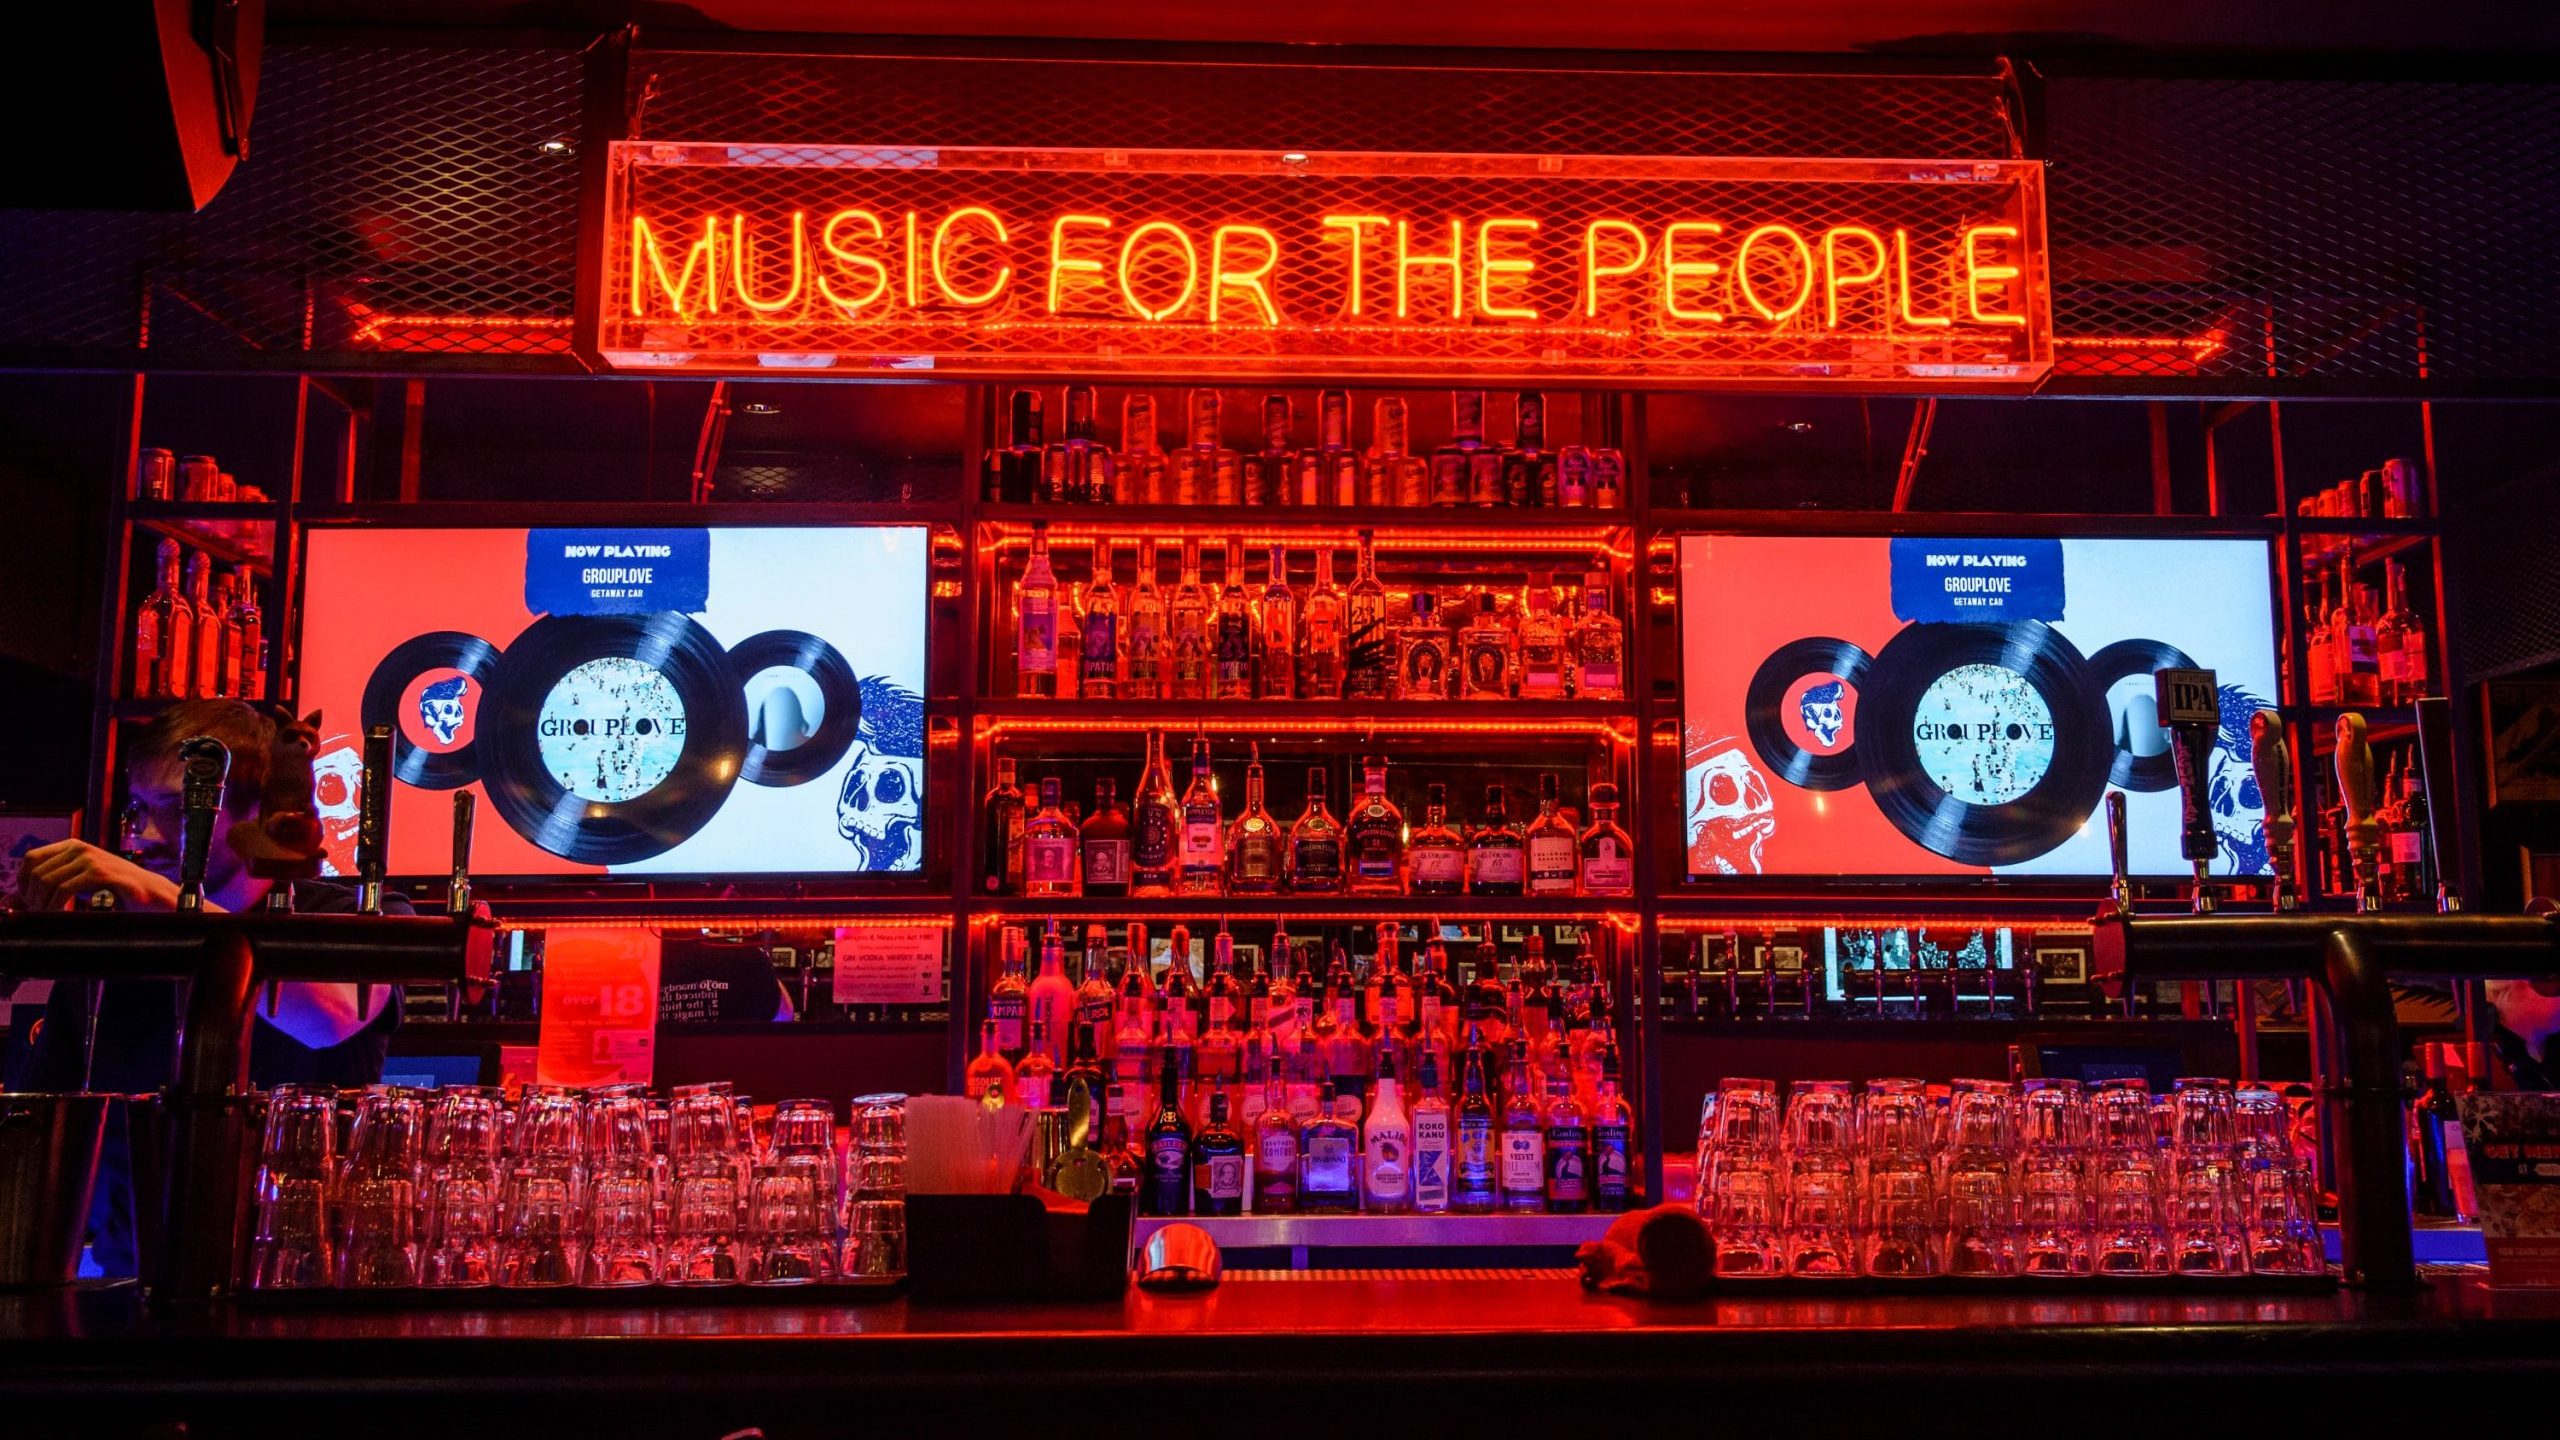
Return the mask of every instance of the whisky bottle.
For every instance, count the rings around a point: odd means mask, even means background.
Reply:
[[[1450,635],[1437,616],[1435,598],[1430,592],[1417,588],[1411,596],[1409,622],[1396,631],[1395,698],[1403,700],[1440,700],[1448,698]]]
[[[1386,767],[1382,759],[1367,756],[1362,759],[1363,791],[1346,824],[1349,856],[1348,891],[1356,895],[1395,895],[1403,893],[1404,818],[1385,793]]]
[[[994,1048],[1010,1061],[1022,1054],[1026,1041],[1025,1025],[1028,1013],[1028,983],[1025,975],[1026,934],[1019,926],[1005,926],[999,931],[1000,967],[998,977],[989,988],[988,1019],[993,1028]]]
[[[1559,503],[1557,457],[1545,449],[1545,396],[1537,391],[1523,391],[1517,395],[1515,446],[1504,456],[1503,471],[1504,504],[1516,507],[1556,507]]]
[[[1373,406],[1373,452],[1369,458],[1363,500],[1370,505],[1419,508],[1428,501],[1430,465],[1420,457],[1410,453],[1408,404],[1402,397],[1390,396],[1377,399]]]
[[[1227,846],[1227,893],[1234,895],[1274,894],[1280,890],[1286,871],[1286,840],[1278,824],[1265,807],[1265,779],[1256,744],[1247,767],[1244,807],[1230,831]],[[1285,935],[1275,938],[1275,948]]]
[[[1426,787],[1425,824],[1413,833],[1408,844],[1409,893],[1418,896],[1452,896],[1466,893],[1467,853],[1461,834],[1447,824],[1446,787],[1436,782]]]
[[[1468,504],[1471,460],[1474,453],[1483,447],[1483,391],[1452,391],[1452,429],[1450,441],[1433,452],[1430,468],[1429,499],[1433,506],[1452,507]]]
[[[1219,699],[1253,699],[1255,684],[1254,644],[1256,623],[1245,586],[1244,544],[1241,538],[1230,538],[1227,546],[1224,573],[1217,605],[1213,665],[1213,697]]]
[[[1349,507],[1360,503],[1360,455],[1351,446],[1350,396],[1346,390],[1323,390],[1319,396],[1319,443],[1301,461],[1300,504]]]
[[[1514,635],[1499,613],[1497,596],[1489,589],[1479,592],[1477,612],[1458,637],[1459,679],[1459,698],[1470,700],[1500,700],[1512,697]]]
[[[1374,532],[1363,528],[1358,535],[1355,579],[1345,595],[1343,636],[1344,652],[1344,697],[1354,699],[1384,699],[1389,695],[1393,678],[1388,596],[1375,571]]]
[[[1128,598],[1125,644],[1127,655],[1123,664],[1125,699],[1154,700],[1165,698],[1168,641],[1164,595],[1157,584],[1159,543],[1150,540],[1141,542],[1137,549],[1135,583]]]
[[[1508,822],[1503,786],[1487,785],[1481,824],[1469,835],[1467,854],[1468,894],[1483,896],[1520,896],[1525,889],[1525,842],[1520,830]]]
[[[1343,828],[1326,809],[1326,771],[1319,766],[1307,770],[1307,797],[1304,810],[1289,832],[1289,887],[1298,894],[1339,894],[1343,888]]]
[[[1525,589],[1517,636],[1518,658],[1518,697],[1524,700],[1556,700],[1565,698],[1568,691],[1568,662],[1565,625],[1553,608],[1554,593],[1550,576],[1534,575]]]
[[[211,591],[211,563],[205,555],[199,554],[188,557],[187,570],[189,607],[193,618],[193,633],[189,646],[193,667],[183,693],[194,698],[216,698],[222,693],[220,682],[223,618]]]
[[[1300,631],[1298,643],[1298,698],[1312,700],[1334,700],[1342,697],[1344,664],[1345,596],[1334,580],[1332,549],[1321,545],[1316,551],[1315,584],[1300,605]]]
[[[1189,417],[1187,446],[1171,458],[1172,503],[1188,506],[1213,503],[1233,505],[1236,501],[1237,456],[1221,444],[1222,425],[1221,396],[1215,388],[1202,387],[1191,390],[1187,398]]]
[[[1200,542],[1197,536],[1186,537],[1183,545],[1181,580],[1168,605],[1168,624],[1171,665],[1166,699],[1195,700],[1209,698],[1213,645],[1208,623],[1214,604],[1201,579]]]
[[[229,617],[239,658],[237,696],[249,700],[266,699],[268,659],[262,612],[257,600],[255,579],[249,567],[242,565],[233,574],[233,602]]]
[[[1606,571],[1595,571],[1584,576],[1580,614],[1574,622],[1570,636],[1572,693],[1580,699],[1610,701],[1624,699],[1623,657],[1624,634],[1609,606],[1609,577]]]
[[[1167,458],[1160,445],[1154,398],[1135,393],[1124,398],[1121,449],[1115,462],[1117,498],[1124,504],[1149,505],[1164,504],[1167,481]]]
[[[1631,836],[1618,824],[1619,790],[1615,784],[1604,782],[1593,785],[1589,792],[1594,821],[1580,838],[1583,894],[1596,897],[1621,897],[1633,895]]]
[[[1017,589],[1017,695],[1028,698],[1055,698],[1058,691],[1057,616],[1057,584],[1050,562],[1046,521],[1033,522],[1030,557]]]
[[[190,658],[193,633],[193,612],[181,586],[182,559],[178,542],[166,538],[158,543],[155,555],[158,577],[154,591],[145,599],[138,613],[133,689],[137,698],[177,698],[185,695],[193,672]]]
[[[1240,491],[1242,503],[1248,506],[1300,504],[1293,491],[1297,466],[1291,448],[1293,425],[1292,403],[1285,394],[1267,394],[1262,405],[1262,449],[1242,459]]]
[[[1172,896],[1178,873],[1181,808],[1170,777],[1161,731],[1149,733],[1146,761],[1134,800],[1130,863],[1130,895],[1134,897]]]
[[[983,801],[981,884],[983,893],[991,895],[1020,895],[1025,871],[1024,828],[1027,817],[1026,799],[1017,782],[1017,762],[1009,756],[996,760],[996,779]]]
[[[1298,618],[1296,597],[1287,583],[1287,553],[1284,545],[1274,544],[1270,550],[1266,583],[1258,604],[1259,637],[1256,644],[1257,694],[1264,699],[1290,699],[1295,693],[1297,629]]]
[[[1039,809],[1024,822],[1024,895],[1034,897],[1071,897],[1079,894],[1078,869],[1080,842],[1077,827],[1060,807],[1060,780],[1052,775],[1039,781]]]
[[[1554,773],[1542,773],[1539,782],[1540,809],[1523,836],[1527,870],[1527,890],[1530,895],[1571,896],[1578,892],[1580,881],[1580,839],[1573,825],[1559,810],[1558,779]]]
[[[1192,744],[1189,779],[1181,803],[1181,827],[1176,894],[1211,897],[1221,892],[1224,873],[1224,846],[1226,829],[1211,771],[1208,739],[1204,730],[1196,731]]]
[[[1119,640],[1122,603],[1116,579],[1116,565],[1112,541],[1098,538],[1092,552],[1092,577],[1082,596],[1080,694],[1091,699],[1106,700],[1118,698],[1121,660]]]

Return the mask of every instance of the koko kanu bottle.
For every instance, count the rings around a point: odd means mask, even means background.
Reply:
[[[1188,784],[1181,802],[1181,828],[1176,894],[1209,897],[1220,893],[1224,878],[1226,829],[1211,771],[1208,739],[1204,731],[1198,731],[1193,741]]]
[[[1277,543],[1270,548],[1266,582],[1256,608],[1259,637],[1256,643],[1257,696],[1264,699],[1291,699],[1296,693],[1297,600],[1287,581],[1287,550]]]
[[[1030,559],[1017,589],[1017,695],[1029,698],[1055,698],[1058,693],[1057,605],[1059,588],[1050,564],[1046,521],[1033,524]]]
[[[1287,841],[1281,827],[1265,807],[1265,779],[1256,744],[1247,767],[1244,807],[1228,833],[1226,848],[1227,873],[1226,888],[1229,895],[1276,894],[1281,888],[1287,869]]]
[[[1227,546],[1224,573],[1216,609],[1213,651],[1213,697],[1219,699],[1251,699],[1255,692],[1255,668],[1254,656],[1255,622],[1244,581],[1244,546],[1241,538],[1231,538]]]
[[[1353,806],[1346,827],[1349,857],[1348,892],[1355,895],[1396,895],[1404,893],[1403,856],[1405,819],[1385,793],[1386,765],[1378,757],[1362,757],[1363,791]]]
[[[1439,1060],[1436,1047],[1424,1045],[1418,1048],[1416,1094],[1411,1113],[1411,1209],[1418,1214],[1443,1214],[1450,1208],[1452,1143],[1450,1106],[1440,1092]]]
[[[1578,893],[1580,877],[1580,836],[1559,811],[1557,777],[1552,773],[1540,774],[1540,809],[1524,834],[1527,894],[1566,897]]]

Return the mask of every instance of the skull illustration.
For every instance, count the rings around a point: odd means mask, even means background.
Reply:
[[[2220,724],[2209,767],[2207,797],[2226,874],[2259,875],[2271,872],[2265,806],[2251,762],[2254,748],[2249,728],[2250,719],[2267,704],[2241,686],[2220,686]]]
[[[1762,867],[1762,849],[1775,827],[1773,798],[1763,775],[1751,762],[1742,746],[1732,737],[1723,737],[1689,749],[1695,760],[1687,769],[1689,868],[1691,874],[1758,874]]]
[[[468,680],[460,674],[429,684],[421,693],[419,704],[420,722],[442,744],[451,744],[466,720],[464,699],[468,692]]]
[[[324,749],[313,757],[315,814],[323,826],[325,849],[322,873],[329,875],[353,874],[353,854],[358,826],[362,776],[362,758],[353,736],[342,733],[330,736]]]
[[[1807,688],[1800,698],[1800,714],[1806,729],[1826,748],[1836,744],[1846,724],[1843,705],[1844,682],[1834,679]]]
[[[847,774],[837,802],[837,832],[863,856],[861,868],[866,871],[911,871],[921,867],[920,766],[916,759],[887,753],[865,741],[855,742],[852,767]]]

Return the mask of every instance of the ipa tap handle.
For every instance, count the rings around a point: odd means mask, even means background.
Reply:
[[[181,840],[179,890],[175,908],[185,913],[202,910],[205,873],[215,822],[219,814],[231,756],[225,744],[209,736],[197,735],[181,744],[183,825]]]
[[[2380,909],[2378,886],[2379,828],[2375,817],[2377,796],[2366,718],[2352,711],[2337,718],[2335,733],[2335,767],[2337,782],[2346,817],[2346,843],[2353,867],[2360,911]]]
[[[2265,833],[2270,855],[2275,906],[2280,910],[2293,909],[2292,870],[2296,809],[2288,746],[2279,712],[2263,708],[2251,717],[2250,727],[2252,764],[2263,805]]]
[[[2211,755],[2221,727],[2220,693],[2214,671],[2194,668],[2164,668],[2154,672],[2156,704],[2162,724],[2170,731],[2172,757],[2181,796],[2180,850],[2194,870],[2194,907],[2199,914],[2212,910],[2209,865],[2220,849],[2209,797]]]

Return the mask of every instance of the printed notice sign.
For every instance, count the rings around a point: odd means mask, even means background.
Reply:
[[[835,931],[832,999],[839,1005],[915,1006],[940,1004],[946,1000],[946,929],[940,926],[842,927]]]
[[[2504,1287],[2560,1287],[2560,1093],[2500,1093],[2460,1095],[2458,1105],[2471,1169],[2478,1190],[2481,1224],[2493,1285]]]

